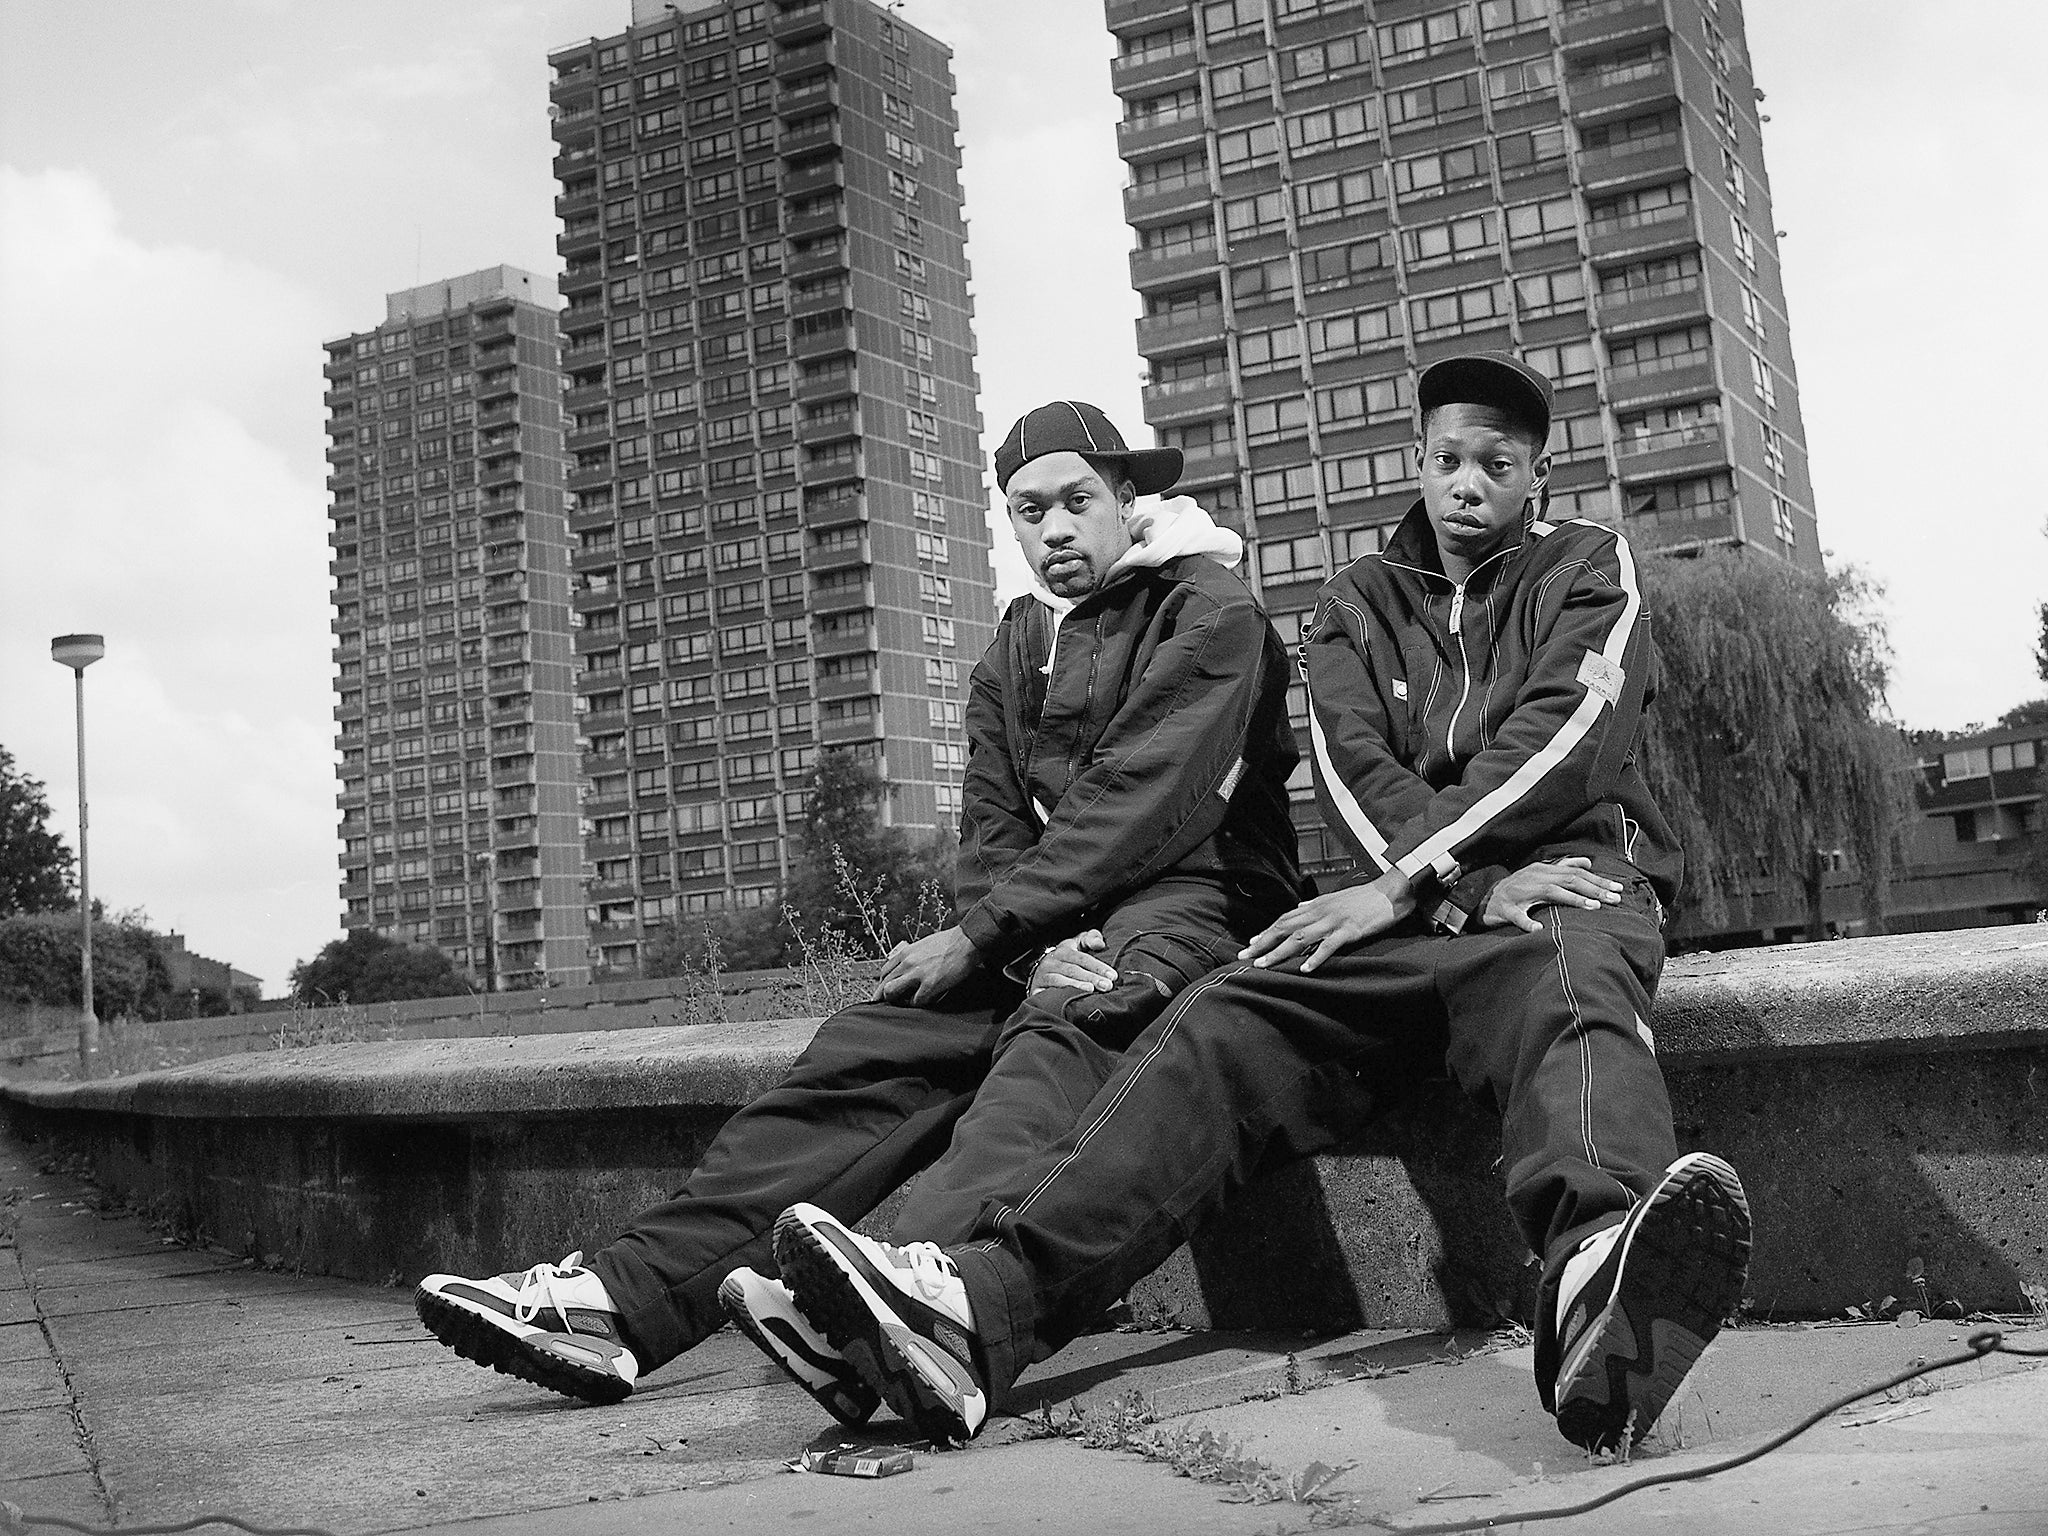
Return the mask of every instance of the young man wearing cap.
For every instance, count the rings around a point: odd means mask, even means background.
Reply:
[[[1297,906],[1167,1008],[1065,1137],[992,1190],[969,1242],[890,1249],[851,1234],[821,1211],[799,1205],[777,1224],[775,1252],[798,1304],[889,1401],[933,1437],[969,1438],[985,1405],[1153,1267],[1258,1170],[1332,1146],[1419,1065],[1440,1064],[1502,1116],[1506,1197],[1523,1237],[1545,1264],[1536,1331],[1536,1385],[1567,1439],[1594,1450],[1642,1438],[1740,1294],[1749,1248],[1748,1207],[1732,1169],[1705,1153],[1679,1157],[1648,1021],[1662,959],[1661,911],[1675,891],[1683,859],[1636,763],[1656,662],[1627,542],[1607,526],[1542,520],[1551,386],[1515,358],[1489,353],[1438,362],[1421,376],[1421,495],[1382,553],[1356,561],[1325,585],[1303,646],[1316,782],[1326,821],[1350,842],[1357,871],[1344,885]]]
[[[855,1221],[920,1169],[899,1221],[922,1237],[965,1238],[989,1182],[1063,1135],[1122,1060],[1122,1051],[1185,985],[1225,960],[1301,895],[1285,783],[1298,758],[1286,716],[1287,656],[1248,587],[1233,573],[1243,542],[1182,497],[1140,513],[1135,498],[1168,490],[1182,467],[1179,449],[1131,450],[1096,407],[1059,401],[1022,417],[994,458],[1014,530],[1039,587],[1011,604],[971,680],[954,925],[893,950],[882,966],[876,998],[828,1018],[785,1080],[726,1123],[680,1193],[642,1214],[604,1250],[483,1280],[430,1275],[415,1293],[426,1326],[463,1356],[586,1401],[619,1401],[641,1376],[732,1320],[837,1416],[854,1423],[874,1410],[875,1396],[767,1277],[772,1222],[797,1199]]]

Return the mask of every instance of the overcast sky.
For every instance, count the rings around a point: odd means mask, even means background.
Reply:
[[[546,52],[579,37],[623,30],[629,0],[349,0],[0,0],[0,739],[47,788],[75,847],[70,676],[47,658],[53,634],[103,630],[109,655],[88,673],[94,893],[115,909],[136,906],[281,992],[289,967],[338,933],[320,342],[380,322],[385,292],[502,262],[555,272]],[[2033,608],[2048,592],[2047,508],[2034,477],[2047,409],[2048,314],[2037,285],[2048,234],[2033,151],[2048,135],[2039,61],[2048,54],[2048,7],[2037,0],[1751,0],[1750,41],[1771,122],[1765,132],[1824,547],[1883,582],[1897,664],[1890,703],[1908,724],[1958,728],[2047,691],[2032,675]],[[1143,435],[1101,0],[908,0],[903,14],[956,49],[987,446],[1028,406],[1062,394],[1094,399],[1139,440]]]

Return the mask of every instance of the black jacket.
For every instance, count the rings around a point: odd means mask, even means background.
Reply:
[[[1536,859],[1584,854],[1610,866],[1633,863],[1667,905],[1675,898],[1683,854],[1646,788],[1638,761],[1645,711],[1655,693],[1657,661],[1629,544],[1616,530],[1587,521],[1535,522],[1519,544],[1488,559],[1460,587],[1443,574],[1431,528],[1418,501],[1383,552],[1354,562],[1324,585],[1301,651],[1310,694],[1315,776],[1326,822],[1350,842],[1364,880],[1394,866],[1422,884],[1426,909],[1453,931],[1480,911],[1500,877]]]
[[[986,961],[1000,966],[1085,928],[1088,914],[1167,874],[1224,879],[1276,915],[1299,899],[1300,883],[1286,785],[1298,756],[1286,715],[1287,655],[1249,588],[1215,559],[1189,555],[1118,575],[1077,603],[1062,621],[1033,595],[1012,602],[972,677],[966,719],[969,746],[956,883],[959,925]]]

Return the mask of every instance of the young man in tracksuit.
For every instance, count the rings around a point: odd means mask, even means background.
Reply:
[[[1135,497],[1168,490],[1181,469],[1178,449],[1130,450],[1096,407],[1059,401],[1022,417],[994,460],[1016,535],[1041,589],[1013,602],[971,678],[955,924],[887,956],[875,999],[828,1018],[784,1082],[730,1119],[682,1189],[599,1252],[488,1279],[428,1276],[415,1298],[427,1327],[468,1358],[588,1401],[617,1401],[645,1374],[733,1320],[836,1415],[857,1422],[876,1399],[768,1277],[771,1224],[796,1199],[855,1221],[920,1169],[900,1222],[921,1236],[967,1237],[991,1180],[1064,1135],[1121,1061],[1121,1052],[1184,986],[1225,960],[1301,895],[1285,783],[1298,758],[1286,715],[1287,655],[1248,587],[1233,573],[1243,542],[1181,497],[1140,513]]]
[[[1024,1367],[1058,1349],[1261,1169],[1329,1147],[1380,1104],[1391,1081],[1433,1061],[1502,1115],[1506,1196],[1523,1237],[1545,1263],[1535,1350],[1538,1389],[1567,1439],[1594,1450],[1641,1438],[1739,1297],[1749,1249],[1748,1207],[1732,1168],[1705,1153],[1679,1158],[1648,1019],[1662,958],[1661,909],[1676,891],[1682,855],[1646,790],[1637,759],[1657,667],[1630,548],[1610,527],[1542,521],[1549,382],[1510,356],[1488,353],[1438,362],[1421,376],[1421,495],[1382,554],[1358,560],[1325,585],[1303,647],[1316,781],[1326,821],[1349,840],[1357,867],[1349,882],[1297,907],[1184,994],[1141,1036],[1074,1129],[992,1191],[966,1244],[873,1245],[807,1205],[778,1223],[775,1252],[799,1306],[882,1394],[931,1436],[963,1440]]]

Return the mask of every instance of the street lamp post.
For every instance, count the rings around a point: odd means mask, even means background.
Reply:
[[[103,636],[96,634],[71,634],[52,639],[52,659],[74,671],[79,822],[79,905],[81,917],[81,970],[82,1004],[79,1045],[81,1064],[89,1063],[99,1047],[99,1022],[96,1015],[92,962],[92,914],[89,884],[85,732],[84,669],[105,655]]]
[[[473,868],[483,871],[485,878],[487,925],[485,953],[486,959],[486,993],[493,993],[498,990],[497,959],[497,916],[495,850],[483,850],[472,855]]]

